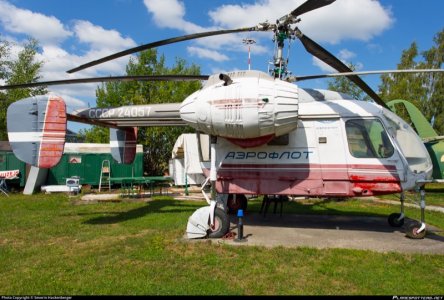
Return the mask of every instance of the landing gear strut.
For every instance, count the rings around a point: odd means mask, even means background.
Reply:
[[[404,214],[404,206],[405,196],[404,192],[402,192],[400,197],[401,205],[401,213],[393,213],[388,217],[388,221],[391,227],[402,227],[404,224],[405,215]]]
[[[406,236],[413,239],[423,239],[426,235],[425,212],[425,191],[424,184],[419,188],[420,196],[421,220],[420,222],[416,221],[413,221],[408,224],[405,229]],[[393,227],[403,227],[405,219],[404,209],[405,195],[403,191],[400,196],[401,206],[401,213],[394,213],[389,216],[388,219],[389,224]],[[420,183],[425,183],[424,181]]]
[[[406,230],[406,234],[409,238],[416,239],[420,239],[424,238],[426,234],[425,213],[425,190],[423,185],[420,189],[420,198],[421,218],[421,222],[414,221],[407,226]]]
[[[237,213],[238,210],[241,209],[244,211],[246,211],[248,203],[246,196],[243,194],[229,194],[228,197],[227,201],[228,213],[232,213],[233,214]]]
[[[217,195],[215,186],[217,178],[216,163],[216,145],[217,139],[215,136],[211,136],[211,150],[210,157],[211,155],[210,175],[202,186],[202,192],[209,206],[202,207],[196,210],[189,218],[187,226],[187,234],[188,238],[202,238],[206,237],[213,238],[219,238],[224,236],[228,232],[230,223],[227,211],[228,211],[226,197],[224,198],[221,194]],[[211,189],[211,195],[209,198],[203,189],[210,181]]]

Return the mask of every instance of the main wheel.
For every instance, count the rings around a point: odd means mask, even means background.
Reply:
[[[228,232],[230,223],[228,215],[226,212],[219,208],[215,208],[214,221],[214,225],[209,227],[211,228],[208,231],[208,237],[211,238],[220,238],[222,237]]]
[[[399,220],[399,217],[402,215],[399,213],[392,213],[388,218],[388,223],[393,227],[402,227],[404,224],[404,218],[403,218]]]
[[[236,199],[234,199],[234,194],[229,194],[227,202],[228,210],[229,213],[237,213],[238,210],[241,209],[245,211],[247,208],[248,201],[245,195],[243,194],[236,194]]]
[[[426,234],[426,230],[425,229],[420,232],[417,231],[421,228],[421,223],[415,221],[407,225],[406,231],[406,235],[410,238],[415,239],[422,239],[424,238]]]

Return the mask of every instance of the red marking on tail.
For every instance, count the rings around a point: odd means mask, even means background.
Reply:
[[[66,112],[66,106],[62,98],[58,97],[51,97],[48,101],[45,115],[41,141],[40,145],[39,154],[38,167],[43,168],[50,168],[58,164],[63,153],[66,133],[66,125],[67,121]]]

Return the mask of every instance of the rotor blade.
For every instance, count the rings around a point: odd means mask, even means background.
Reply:
[[[340,72],[354,72],[342,62],[329,52],[318,44],[303,34],[297,28],[296,34],[303,44],[306,50],[314,56],[318,58],[322,61],[335,69]],[[356,75],[345,76],[348,78],[358,86],[365,92],[378,104],[386,108],[388,108],[384,101],[364,82],[361,78]]]
[[[337,0],[308,0],[302,4],[290,13],[294,17],[295,17],[299,16],[307,12],[329,5]]]
[[[422,138],[423,142],[426,143],[433,143],[438,142],[444,140],[444,136],[436,136],[434,137]]]
[[[206,80],[210,77],[207,75],[138,75],[136,76],[120,76],[98,77],[87,78],[71,79],[40,82],[38,82],[0,86],[0,90],[6,90],[18,88],[31,88],[41,86],[59,85],[70,84],[91,83],[100,82],[123,81],[185,81],[202,80]]]
[[[380,70],[370,71],[348,72],[337,73],[325,74],[321,74],[301,76],[294,76],[289,78],[288,81],[293,82],[315,79],[326,78],[343,77],[341,76],[360,75],[360,76],[365,75],[388,74],[395,73],[437,73],[444,72],[444,69],[403,69],[399,70]]]
[[[229,30],[218,30],[192,34],[171,38],[146,44],[125,50],[102,58],[82,65],[67,71],[67,73],[73,73],[96,65],[118,58],[131,54],[145,50],[161,46],[184,41],[206,37],[225,34],[241,32],[248,31],[253,31],[257,30],[257,27],[248,27],[244,28],[241,28]]]

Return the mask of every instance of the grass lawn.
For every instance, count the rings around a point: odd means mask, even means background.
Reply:
[[[425,189],[426,195],[426,205],[430,205],[444,207],[444,184],[440,183],[430,183],[426,185]],[[417,202],[420,200],[420,196],[418,192],[407,192],[405,195],[407,202]],[[380,197],[383,199],[395,200],[399,201],[399,194],[391,194]]]
[[[38,194],[33,196],[15,195],[0,198],[0,295],[235,295],[332,295],[336,294],[375,295],[444,295],[444,255],[434,255],[385,253],[357,250],[337,249],[289,248],[240,247],[203,242],[194,243],[180,241],[184,234],[188,217],[205,202],[175,200],[170,197],[160,197],[148,203],[130,202],[105,203],[78,205],[65,195],[59,194],[48,195]],[[288,203],[284,212],[338,214],[386,215],[399,209],[395,206],[371,203],[367,201],[350,200],[338,202],[318,201],[302,203]],[[444,229],[443,214],[427,212],[427,222]],[[249,210],[259,210],[260,201],[252,201]],[[410,216],[412,212],[419,216],[419,211],[406,211]]]

